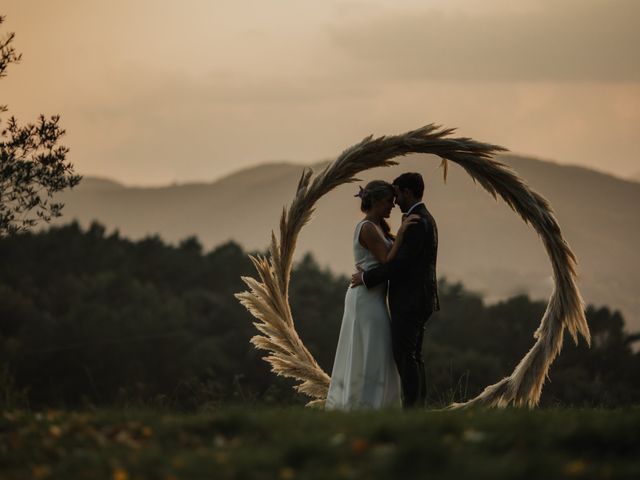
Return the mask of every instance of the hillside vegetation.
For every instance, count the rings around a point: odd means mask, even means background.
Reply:
[[[196,238],[187,238],[174,247],[153,236],[133,242],[95,223],[85,231],[76,223],[35,234],[27,234],[0,239],[0,389],[4,408],[30,408],[152,405],[187,410],[200,410],[221,404],[254,402],[259,404],[302,405],[306,400],[293,392],[290,382],[274,376],[248,340],[257,333],[252,318],[232,295],[245,288],[239,277],[254,274],[246,252],[233,242],[205,252]],[[546,305],[521,294],[497,303],[486,303],[481,296],[443,278],[440,286],[442,310],[428,322],[425,340],[429,407],[436,407],[475,396],[484,387],[510,373],[529,348]],[[553,366],[542,396],[543,406],[620,406],[637,404],[640,398],[640,355],[630,349],[637,337],[626,332],[623,316],[611,306],[589,306],[587,313],[594,346],[573,345],[567,336],[563,352]],[[320,267],[309,254],[296,264],[292,277],[291,304],[296,324],[303,340],[325,370],[331,372],[340,326],[347,279]]]

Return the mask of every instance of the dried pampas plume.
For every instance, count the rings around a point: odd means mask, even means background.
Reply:
[[[590,344],[590,332],[585,318],[583,301],[576,284],[576,258],[564,238],[547,200],[533,190],[509,167],[492,157],[505,149],[499,146],[478,142],[469,138],[450,138],[455,129],[446,129],[432,124],[401,135],[373,139],[371,135],[347,150],[315,176],[309,168],[302,173],[292,204],[282,212],[279,237],[273,232],[268,256],[251,257],[260,278],[242,277],[250,290],[235,295],[257,320],[254,324],[261,334],[250,339],[255,347],[270,352],[265,358],[276,374],[297,380],[296,390],[312,398],[308,405],[323,405],[331,379],[319,366],[296,332],[288,299],[292,260],[298,236],[303,226],[309,222],[319,199],[340,185],[357,181],[356,175],[364,170],[398,164],[392,159],[411,153],[428,153],[442,157],[445,180],[449,161],[456,163],[495,198],[501,197],[523,220],[534,228],[542,239],[553,268],[554,289],[538,330],[534,333],[535,343],[509,376],[486,388],[481,394],[465,403],[451,404],[450,409],[473,405],[504,406],[510,404],[536,406],[549,368],[561,349],[565,327],[577,343],[579,333]]]

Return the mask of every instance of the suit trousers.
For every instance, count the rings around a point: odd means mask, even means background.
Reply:
[[[422,348],[425,326],[431,312],[426,315],[422,312],[403,312],[392,316],[392,338],[393,352],[401,381],[403,397],[403,404],[404,408],[417,407],[424,407],[426,398],[426,381],[425,368],[422,353]]]

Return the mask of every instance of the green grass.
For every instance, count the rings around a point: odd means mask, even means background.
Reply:
[[[4,412],[0,418],[0,479],[50,478],[67,479],[210,479],[223,478],[246,479],[394,479],[427,478],[431,479],[562,478],[640,478],[640,408],[612,410],[584,409],[525,410],[513,409],[502,410],[383,412],[346,414],[297,408],[223,408],[212,413],[182,414],[146,410],[78,412],[52,411],[39,413],[23,412]]]

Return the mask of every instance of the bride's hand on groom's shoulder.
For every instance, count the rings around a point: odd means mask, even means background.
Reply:
[[[364,284],[362,278],[363,274],[363,270],[358,267],[357,266],[357,271],[353,274],[352,275],[351,279],[350,288],[353,288]]]
[[[409,226],[416,223],[420,220],[420,216],[416,214],[410,214],[405,218],[403,219],[400,227],[398,231],[397,236],[402,236],[406,230]]]

